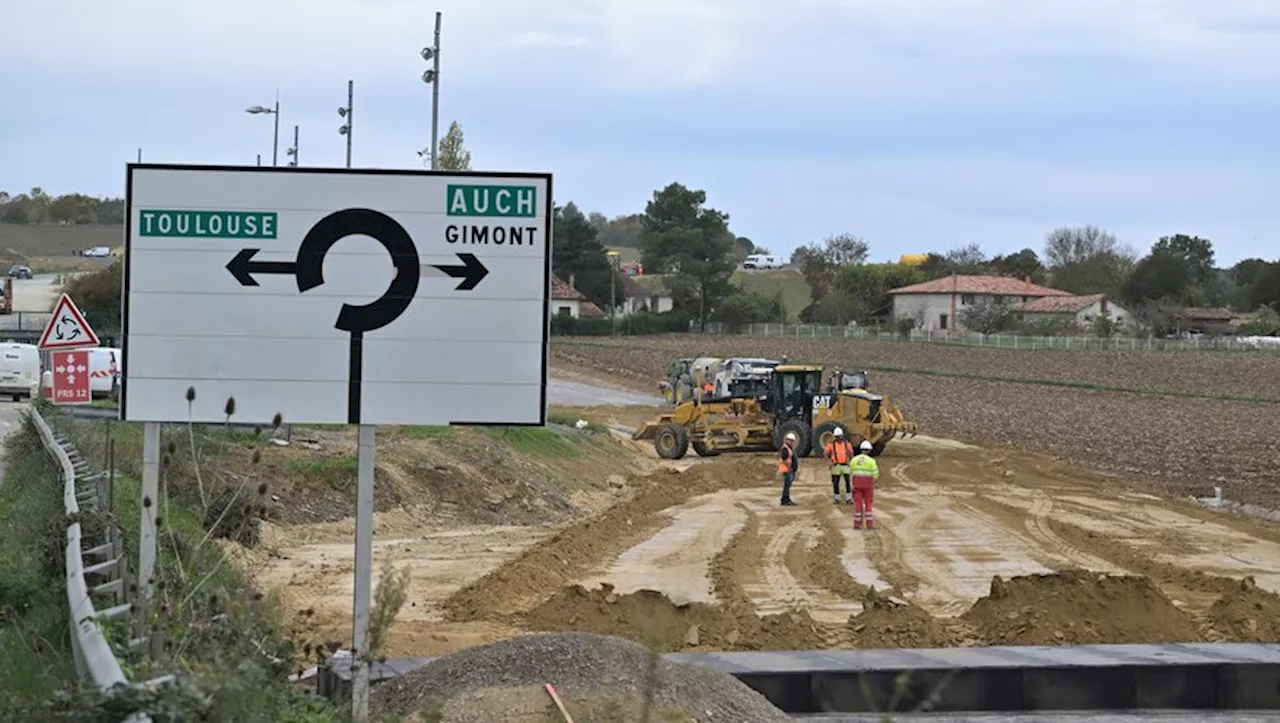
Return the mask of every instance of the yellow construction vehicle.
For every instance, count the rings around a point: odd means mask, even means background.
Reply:
[[[856,445],[865,439],[873,444],[872,456],[878,456],[895,435],[916,435],[917,425],[906,420],[900,409],[882,396],[869,393],[865,371],[849,374],[837,372],[832,382],[823,388],[824,367],[811,365],[783,364],[774,369],[764,390],[755,396],[741,398],[709,399],[695,388],[693,399],[681,402],[672,411],[642,425],[633,435],[634,440],[653,440],[657,455],[667,459],[681,459],[691,446],[699,456],[713,456],[721,452],[778,447],[788,432],[798,436],[797,451],[803,457],[816,450],[820,453],[830,441],[836,428],[843,428],[847,437]]]

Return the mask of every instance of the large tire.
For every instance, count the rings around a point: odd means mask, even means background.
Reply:
[[[816,451],[821,452],[825,451],[826,447],[834,440],[834,431],[842,426],[833,422],[822,423],[814,432],[813,441]]]
[[[701,457],[714,457],[720,454],[720,450],[708,446],[702,441],[695,440],[691,441],[691,445],[696,454]]]
[[[683,458],[688,452],[689,442],[687,431],[679,425],[669,422],[662,425],[658,430],[654,439],[655,452],[663,459],[676,460]]]
[[[797,437],[797,443],[794,449],[799,457],[807,457],[812,450],[812,429],[801,420],[789,420],[778,426],[776,431],[777,437],[776,443],[780,446],[788,433],[794,433]]]

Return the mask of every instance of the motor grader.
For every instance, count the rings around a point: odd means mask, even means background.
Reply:
[[[866,372],[850,374],[836,372],[830,385],[823,386],[824,367],[815,365],[783,364],[774,368],[763,391],[751,397],[715,399],[703,395],[695,385],[692,399],[680,403],[670,412],[642,425],[633,435],[633,440],[653,440],[657,454],[664,459],[679,459],[685,456],[690,446],[700,456],[714,456],[722,452],[779,447],[787,432],[797,435],[796,452],[802,456],[824,449],[834,436],[834,430],[840,427],[855,445],[866,439],[873,444],[872,456],[879,456],[893,436],[917,434],[917,424],[906,420],[900,409],[884,397],[867,391]]]

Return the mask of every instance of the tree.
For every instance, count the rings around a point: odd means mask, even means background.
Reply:
[[[655,193],[644,212],[640,242],[643,264],[650,273],[668,273],[673,275],[668,286],[678,307],[699,320],[700,328],[705,329],[706,320],[718,303],[734,292],[729,281],[735,266],[732,254],[735,236],[728,231],[728,214],[704,206],[706,199],[706,191],[689,189],[678,183],[673,183]]]
[[[438,154],[437,167],[442,170],[459,171],[472,171],[470,151],[465,148],[463,131],[458,121],[452,121],[445,135],[440,139],[437,150]]]
[[[1189,268],[1183,261],[1167,251],[1154,251],[1137,263],[1133,271],[1125,282],[1122,288],[1123,297],[1133,305],[1148,301],[1155,301],[1162,304],[1181,306],[1196,305],[1197,297],[1193,296],[1193,291],[1196,287]]]
[[[597,230],[575,204],[569,203],[562,207],[556,207],[554,213],[552,267],[555,274],[567,282],[572,277],[574,286],[593,303],[604,306],[614,306],[626,297],[624,284],[613,276],[616,272],[606,253],[605,247],[599,242]],[[610,299],[611,286],[615,297]]]
[[[823,257],[829,265],[837,268],[854,264],[861,264],[865,262],[869,253],[869,246],[867,242],[858,236],[848,233],[838,233],[826,237],[823,242]]]
[[[718,304],[710,319],[726,324],[734,332],[742,326],[754,323],[778,322],[786,319],[786,310],[780,294],[771,296],[758,292],[737,291],[724,299]]]
[[[74,298],[78,307],[84,314],[89,325],[97,330],[120,329],[121,298],[123,291],[122,263],[114,261],[111,265],[98,271],[76,277],[66,286],[65,291]]]
[[[630,214],[620,215],[610,219],[598,212],[592,212],[588,218],[598,231],[601,242],[606,248],[639,248],[643,214]]]
[[[856,235],[845,233],[828,235],[821,243],[812,243],[798,248],[793,252],[790,260],[792,265],[799,267],[810,289],[812,299],[819,300],[825,296],[833,275],[839,269],[846,266],[864,263],[869,253],[868,243]]]
[[[1012,328],[1016,320],[1016,315],[1013,305],[1004,301],[986,297],[964,308],[959,315],[961,323],[969,330],[985,334],[997,333]]]
[[[900,264],[863,264],[843,266],[832,273],[826,295],[816,300],[800,314],[805,323],[844,324],[854,320],[863,323],[878,323],[892,314],[893,300],[889,290],[925,281],[924,274],[916,267]]]
[[[1059,228],[1047,235],[1044,250],[1051,277],[1051,284],[1056,288],[1078,294],[1102,293],[1118,296],[1135,262],[1133,250],[1119,244],[1114,234],[1090,225],[1077,228]]]
[[[1176,234],[1172,236],[1161,237],[1152,247],[1152,254],[1166,254],[1178,260],[1188,270],[1188,275],[1194,283],[1204,286],[1210,283],[1215,274],[1214,253],[1211,240],[1183,234]]]
[[[739,258],[743,258],[756,253],[767,253],[764,251],[760,251],[748,237],[737,237],[734,241],[734,255]]]
[[[958,247],[947,252],[944,256],[953,273],[980,274],[987,271],[987,259],[979,244],[971,243],[964,246]]]
[[[1045,269],[1035,251],[1029,248],[1025,248],[1014,254],[995,256],[989,263],[990,267],[999,275],[1023,279],[1030,279],[1032,283],[1041,284],[1045,283]]]

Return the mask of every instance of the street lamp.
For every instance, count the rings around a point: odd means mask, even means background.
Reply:
[[[346,167],[351,169],[352,161],[352,136],[353,114],[353,81],[349,79],[348,86],[348,102],[346,106],[337,108],[338,115],[347,121],[338,128],[338,133],[346,137]]]
[[[286,149],[286,155],[293,159],[287,164],[292,167],[298,167],[299,130],[299,125],[294,125],[294,132],[293,147]]]
[[[423,72],[421,78],[424,83],[432,86],[432,109],[430,155],[431,169],[436,170],[438,166],[439,89],[440,49],[440,41],[442,17],[442,12],[435,12],[434,45],[421,49],[420,54],[424,61],[432,63],[432,68]]]
[[[272,165],[276,167],[278,160],[279,115],[279,104],[278,97],[273,107],[269,108],[259,105],[252,106],[246,109],[247,113],[256,115],[261,114],[269,114],[274,116],[273,148],[272,161]]]

